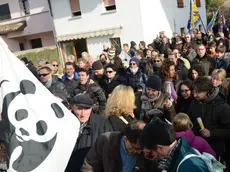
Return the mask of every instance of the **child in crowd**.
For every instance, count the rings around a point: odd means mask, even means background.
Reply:
[[[176,134],[177,138],[181,137],[185,137],[187,140],[189,145],[194,148],[198,150],[201,154],[204,152],[208,153],[214,156],[215,158],[216,154],[212,148],[211,147],[206,140],[199,136],[195,136],[191,128],[193,127],[193,125],[188,115],[184,113],[179,113],[174,117],[173,122],[173,126],[176,132]]]

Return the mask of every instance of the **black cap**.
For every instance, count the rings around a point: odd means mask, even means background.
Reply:
[[[72,103],[73,104],[79,107],[85,108],[89,108],[93,107],[93,101],[89,96],[88,94],[81,94],[77,95],[73,98]]]
[[[95,61],[92,65],[92,69],[94,70],[98,70],[103,69],[103,66],[100,60]]]
[[[154,76],[150,76],[147,81],[146,83],[146,87],[159,91],[161,91],[162,85],[162,81],[160,77],[156,75],[152,75]]]

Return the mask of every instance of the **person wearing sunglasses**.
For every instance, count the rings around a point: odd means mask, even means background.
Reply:
[[[126,172],[137,171],[142,172],[146,171],[157,172],[161,172],[157,167],[156,162],[154,165],[152,161],[146,160],[143,155],[141,147],[139,143],[140,136],[145,125],[142,121],[135,120],[127,124],[123,132],[109,132],[102,135],[97,139],[94,145],[87,155],[84,161],[82,168],[82,172],[92,172],[96,171],[113,172]]]
[[[186,81],[181,82],[178,87],[177,93],[178,97],[175,108],[176,112],[176,113],[183,112],[181,113],[186,113],[187,115],[189,107],[191,103],[194,99],[193,95],[192,94],[192,81],[188,80],[184,80]]]
[[[140,87],[145,84],[147,80],[147,76],[143,73],[139,67],[140,63],[140,59],[139,59],[135,57],[134,57],[132,58],[131,58],[129,63],[129,67],[126,71],[126,76],[125,74],[126,81],[128,86],[131,86],[134,90],[134,92],[137,92]]]
[[[58,77],[53,76],[53,68],[51,64],[45,64],[47,65],[43,65],[39,70],[39,79],[42,84],[52,93],[57,92],[64,92],[66,97],[69,99],[70,98],[69,94],[68,94],[64,84],[61,80],[62,79],[56,78]]]
[[[164,56],[162,55],[158,55],[154,58],[153,63],[153,71],[154,75],[156,75],[160,76],[161,67],[164,60]]]
[[[110,63],[105,66],[105,77],[106,75],[103,86],[102,87],[105,93],[107,99],[108,97],[108,95],[111,94],[115,87],[121,84],[124,84],[125,82],[125,78],[121,76],[120,77],[117,73],[117,68],[115,64]]]

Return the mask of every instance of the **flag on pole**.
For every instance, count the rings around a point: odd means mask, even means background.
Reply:
[[[0,36],[0,108],[2,116],[2,120],[0,123],[1,128],[4,128],[3,138],[5,142],[7,153],[9,157],[8,172],[64,172],[76,142],[78,135],[80,124],[76,117],[60,102],[40,83],[20,60],[16,58],[14,54],[10,51],[5,43]]]
[[[190,14],[187,27],[188,28],[190,35],[195,28],[199,22],[201,18],[200,19],[199,11],[196,5],[193,0],[190,0]]]
[[[214,13],[212,18],[207,27],[207,30],[211,30],[215,24],[215,22],[217,18],[217,17],[219,14],[219,7],[215,13]]]
[[[218,32],[223,32],[223,30],[226,26],[226,20],[224,14],[223,10],[222,12],[221,10],[219,17],[220,17],[219,20],[219,25]]]

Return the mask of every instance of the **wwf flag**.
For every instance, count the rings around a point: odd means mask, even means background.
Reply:
[[[3,138],[6,145],[7,153],[9,157],[8,172],[63,172],[65,169],[75,144],[78,134],[80,124],[78,120],[61,104],[33,75],[20,60],[16,58],[14,54],[10,52],[5,43],[0,36],[0,101],[2,116],[2,120],[0,125],[2,129],[4,128]]]

